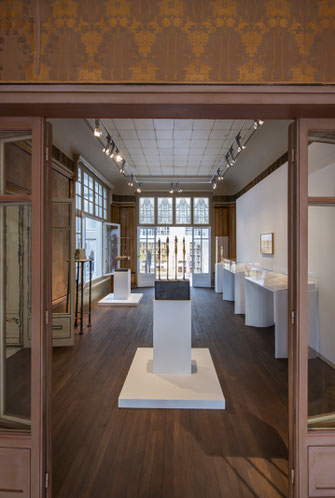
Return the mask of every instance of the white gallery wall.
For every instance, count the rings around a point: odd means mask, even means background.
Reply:
[[[243,262],[260,263],[263,268],[280,272],[287,273],[287,181],[288,169],[287,162],[247,192],[236,201],[236,230],[237,252],[237,260]],[[269,255],[265,256],[260,254],[260,234],[266,232],[274,232],[274,255]]]
[[[287,273],[287,180],[288,168],[286,163],[238,199],[236,203],[237,259],[243,262],[258,262],[266,269]],[[309,219],[308,256],[309,274],[310,278],[316,279],[318,287],[319,323],[319,333],[317,349],[318,353],[330,363],[335,366],[335,206],[309,206]],[[309,196],[335,196],[335,145],[316,143],[312,143],[309,147]],[[259,245],[259,237],[261,232],[274,232],[274,255],[266,257],[260,254]]]

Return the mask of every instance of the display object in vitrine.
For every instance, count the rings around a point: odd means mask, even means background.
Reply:
[[[223,263],[225,258],[228,258],[229,254],[229,237],[227,236],[217,236],[216,239],[216,257],[215,262],[218,263]]]
[[[117,263],[117,270],[122,270],[120,271],[128,270],[130,267],[130,263],[131,259],[130,256],[130,251],[129,247],[130,243],[130,237],[120,237],[120,255],[115,258],[115,260]]]

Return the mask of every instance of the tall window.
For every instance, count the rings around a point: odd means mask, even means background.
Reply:
[[[177,197],[175,200],[175,202],[176,224],[183,224],[183,225],[192,223],[191,222],[191,198]]]
[[[139,200],[139,223],[142,224],[154,224],[155,220],[155,206],[154,197],[141,197]]]
[[[78,168],[78,179],[76,183],[76,208],[82,212],[107,221],[108,215],[108,191],[104,184],[89,171],[80,166]]]
[[[209,199],[205,197],[194,197],[193,202],[193,220],[194,224],[209,224]]]
[[[172,198],[168,197],[159,197],[157,206],[158,210],[158,224],[172,224],[173,220],[173,214],[172,205],[173,201]]]

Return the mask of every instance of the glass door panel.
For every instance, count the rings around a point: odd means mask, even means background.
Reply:
[[[0,429],[14,429],[22,431],[29,431],[31,418],[31,347],[26,343],[29,308],[31,300],[31,240],[28,234],[27,226],[31,208],[29,205],[17,204],[6,205],[2,204],[0,208],[0,280],[1,284],[0,297],[1,315],[3,319],[0,324],[0,371],[1,387],[0,410]]]
[[[156,255],[156,228],[138,228],[138,287],[149,287],[154,286],[155,277]]]
[[[309,320],[308,335],[308,421],[309,427],[335,427],[335,285],[335,265],[334,261],[335,247],[335,131],[314,131],[310,130],[308,136],[308,194],[309,198],[308,217],[308,313]]]
[[[210,228],[193,228],[193,241],[192,245],[193,261],[193,284],[191,284],[195,287],[211,287],[210,260]]]
[[[51,202],[48,189],[51,169],[52,129],[43,118],[20,118],[0,118],[0,335],[0,488],[6,495],[19,495],[40,498],[45,495],[45,476],[49,468],[50,444],[50,421],[51,405],[49,396],[52,346],[51,339],[51,239]],[[8,479],[8,459],[10,459],[10,479]]]

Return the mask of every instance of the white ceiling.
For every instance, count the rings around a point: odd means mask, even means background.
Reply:
[[[138,179],[144,178],[143,191],[168,191],[170,181],[180,181],[184,191],[212,191],[209,181],[232,141],[235,137],[242,121],[222,120],[214,120],[118,119],[103,120],[103,121]],[[215,194],[235,194],[283,154],[287,151],[288,121],[280,120],[266,120],[249,141],[247,148],[239,155],[235,165],[229,169],[223,180],[218,185]],[[80,154],[106,178],[114,185],[116,193],[133,194],[135,189],[127,186],[129,178],[119,174],[117,164],[102,152],[103,141],[93,136],[92,120],[76,119],[52,119],[54,144],[73,159]],[[254,121],[247,121],[247,130]],[[178,141],[183,141],[183,147]],[[156,138],[143,138],[150,136]],[[169,136],[174,138],[161,138]]]
[[[122,154],[138,179],[144,179],[148,176],[212,176],[240,129],[243,122],[242,120],[219,120],[165,119],[106,119],[103,123]],[[250,133],[253,128],[253,120],[248,120],[245,124],[241,133],[242,142]]]

